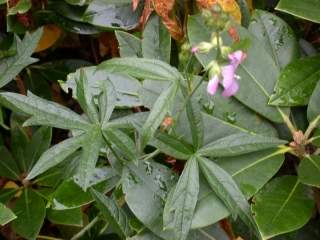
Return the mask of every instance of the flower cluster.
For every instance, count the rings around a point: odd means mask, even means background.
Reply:
[[[207,91],[210,95],[214,95],[218,88],[220,82],[225,90],[222,92],[222,96],[226,97],[230,97],[236,94],[239,89],[239,84],[237,80],[240,78],[236,75],[236,71],[239,65],[245,60],[246,56],[246,55],[243,51],[239,50],[232,53],[228,54],[229,64],[221,67],[220,74],[218,73],[211,74],[209,82],[207,87]]]

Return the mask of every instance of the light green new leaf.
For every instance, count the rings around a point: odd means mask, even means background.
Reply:
[[[25,126],[36,125],[43,125],[55,127],[65,129],[78,129],[85,130],[89,128],[90,124],[84,120],[81,116],[67,108],[61,105],[41,98],[34,95],[29,91],[27,96],[19,94],[8,92],[2,92],[0,95],[0,103],[14,110],[17,109],[31,116],[24,124]]]
[[[170,192],[166,202],[163,215],[164,227],[166,229],[173,229],[175,233],[175,239],[180,240],[185,240],[187,237],[191,227],[192,221],[193,216],[198,198],[199,188],[199,176],[198,163],[196,157],[191,157],[188,161],[180,177],[176,186]]]
[[[177,159],[186,160],[190,158],[193,153],[193,151],[192,146],[187,143],[184,142],[183,139],[177,137],[172,135],[160,132],[157,132],[154,137],[149,144],[157,148],[164,153]]]
[[[141,79],[149,79],[167,81],[178,81],[181,77],[180,73],[177,70],[166,63],[158,60],[151,59],[137,58],[128,57],[126,58],[114,58],[101,63],[98,67],[98,69],[104,69],[110,71],[110,72],[127,74],[127,75]]]
[[[312,156],[307,156],[301,160],[301,161],[298,168],[298,177],[301,182],[305,184],[313,186],[320,187],[320,156],[316,156],[310,155]]]
[[[114,230],[120,237],[125,238],[131,235],[131,229],[129,225],[129,220],[127,216],[123,210],[117,205],[116,201],[102,194],[97,191],[92,189],[93,190],[90,190],[92,196],[96,202],[97,207],[101,212],[106,221],[110,223],[110,224]]]
[[[164,118],[169,111],[173,104],[174,99],[176,95],[179,85],[178,81],[174,81],[176,82],[172,82],[170,86],[161,94],[155,103],[147,119],[143,125],[141,135],[142,135],[141,142],[141,146],[142,148],[146,146],[148,142],[152,137],[162,122]]]
[[[296,39],[293,31],[289,25],[284,21],[280,18],[273,14],[265,11],[259,10],[254,10],[249,27],[249,31],[258,39],[259,39],[264,46],[267,51],[275,61],[277,67],[283,68],[293,60],[299,56],[299,52],[298,43]]]
[[[252,208],[257,223],[264,239],[269,239],[277,235],[293,231],[300,228],[307,223],[312,215],[314,203],[306,188],[299,182],[296,176],[283,176],[273,180],[260,191],[254,198]]]
[[[138,57],[136,58],[142,57],[142,53],[141,40],[135,36],[126,32],[120,31],[115,31],[115,34],[118,41],[119,45],[120,56],[123,57]]]
[[[205,156],[216,157],[230,157],[266,149],[273,148],[286,143],[286,141],[275,138],[258,135],[253,135],[245,133],[236,133],[238,134],[233,134],[223,138],[217,140],[206,145],[199,150],[198,153]]]
[[[274,61],[257,38],[252,35],[248,30],[239,26],[237,29],[240,39],[249,39],[251,43],[250,47],[247,52],[247,58],[238,68],[236,74],[240,76],[240,88],[235,97],[237,99],[246,106],[270,120],[274,122],[283,122],[282,118],[277,108],[268,105],[269,98],[273,91],[277,79],[279,75],[279,70]],[[212,29],[207,28],[200,16],[190,16],[188,23],[188,36],[191,44],[194,45],[198,44],[203,41],[209,41],[212,33]],[[214,59],[216,54],[213,50],[206,54],[196,54],[197,57],[201,64],[205,67]],[[226,33],[223,37],[223,39],[226,44],[230,44],[233,42]],[[265,74],[264,69],[268,69],[268,74]],[[265,66],[262,70],[261,66]]]
[[[75,209],[58,210],[48,209],[47,212],[47,219],[51,222],[55,224],[65,225],[72,226],[82,227],[83,226],[83,222],[82,209],[80,208],[73,208]]]
[[[42,35],[42,30],[41,28],[31,34],[28,33],[27,32],[22,42],[17,35],[15,38],[15,42],[17,50],[17,53],[13,56],[6,58],[0,60],[0,70],[1,74],[0,79],[0,88],[4,86],[16,77],[22,69],[23,69],[27,66],[37,61],[36,59],[30,57],[37,46],[38,42]]]
[[[42,154],[41,156],[35,165],[29,173],[27,177],[29,180],[34,178],[49,169],[55,166],[64,160],[73,153],[81,147],[81,146],[85,141],[87,137],[86,134],[82,134],[65,140],[55,145]]]
[[[302,0],[304,1],[298,0],[280,0],[277,6],[276,7],[277,10],[285,12],[301,18],[320,23],[320,2],[317,0]]]
[[[250,211],[250,207],[245,197],[240,190],[238,186],[233,179],[227,172],[212,161],[202,157],[198,157],[200,168],[202,172],[209,184],[212,189],[226,206],[234,217],[239,216],[246,225],[256,232],[257,236],[261,236],[258,230],[255,222],[252,216]]]
[[[33,190],[25,189],[21,197],[17,201],[15,206],[13,210],[17,217],[17,219],[12,222],[12,227],[15,232],[19,235],[26,239],[31,240],[35,239],[38,235],[43,224],[46,212],[44,200],[35,192]]]
[[[167,29],[163,24],[161,18],[157,15],[153,15],[148,21],[143,32],[142,47],[142,53],[144,58],[157,59],[161,60],[165,62],[170,63],[171,49],[171,37]]]
[[[15,219],[16,219],[16,215],[8,208],[4,205],[4,204],[0,203],[0,226],[3,226]]]
[[[6,14],[10,15],[23,14],[27,12],[32,6],[32,4],[31,0],[22,0],[18,1],[16,5],[8,9],[8,13]]]
[[[320,114],[320,109],[319,105],[320,101],[320,82],[319,80],[312,94],[308,105],[307,114],[309,122],[311,122],[317,118]]]
[[[269,104],[279,106],[302,106],[307,105],[310,97],[320,77],[320,56],[313,56],[296,60],[291,63],[284,68],[281,74],[275,87],[275,93],[270,97]]]

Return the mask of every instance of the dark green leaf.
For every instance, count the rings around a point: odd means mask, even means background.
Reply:
[[[206,145],[199,150],[198,153],[205,156],[218,157],[229,157],[257,151],[266,149],[273,148],[286,143],[286,141],[275,138],[268,137],[259,135],[254,135],[243,133],[237,133],[217,140],[213,142]]]
[[[184,142],[183,139],[177,137],[172,135],[160,132],[159,131],[151,141],[150,145],[154,146],[166,154],[171,156],[177,159],[185,160],[189,159],[193,152],[192,146],[187,143]]]
[[[148,21],[143,32],[142,47],[142,53],[144,58],[158,59],[168,63],[170,63],[171,49],[171,37],[166,27],[164,26],[160,17],[154,14]]]
[[[120,56],[123,57],[142,57],[142,53],[141,40],[135,36],[126,32],[120,31],[115,31],[115,32],[119,45]]]
[[[138,166],[132,163],[129,164],[129,169],[125,169],[123,177],[122,187],[125,194],[128,206],[138,219],[149,229],[156,234],[164,239],[173,239],[173,232],[167,231],[163,231],[163,224],[162,215],[163,209],[168,192],[176,181],[175,174],[166,167],[153,161],[147,162],[143,162],[139,161]]]
[[[10,153],[5,146],[0,146],[0,154],[1,158],[0,165],[0,175],[1,177],[5,177],[10,179],[17,180],[19,179],[19,174],[20,172],[16,162],[15,161]]]
[[[17,219],[13,221],[12,226],[13,230],[18,234],[23,237],[29,240],[34,239],[38,236],[44,220],[46,212],[44,200],[35,192],[33,190],[25,189],[21,197],[17,201],[15,206],[13,210],[17,217]]]
[[[305,184],[313,186],[320,187],[320,156],[316,156],[310,155],[312,156],[307,156],[301,160],[301,161],[298,168],[298,176],[300,181]]]
[[[212,161],[201,157],[198,157],[199,164],[202,172],[207,180],[212,189],[228,208],[233,216],[239,216],[245,224],[255,231],[258,236],[260,235],[255,222],[252,216],[250,211],[250,207],[245,197],[242,193],[237,185],[230,175],[224,170]]]
[[[17,47],[17,53],[13,56],[6,58],[0,60],[0,70],[1,74],[0,79],[0,88],[4,86],[16,77],[22,69],[31,64],[37,61],[36,59],[30,57],[37,46],[39,40],[42,35],[42,29],[39,29],[32,34],[26,33],[25,37],[22,42],[19,37],[15,36],[15,42]]]
[[[194,99],[190,99],[186,107],[186,112],[190,129],[191,131],[193,146],[195,151],[199,149],[203,145],[204,133],[204,125],[199,104]]]
[[[196,157],[191,157],[188,161],[182,173],[176,186],[171,190],[167,199],[163,214],[164,228],[167,229],[173,229],[175,233],[175,239],[180,240],[184,240],[187,238],[191,225],[198,197],[199,189],[199,176],[198,163]]]
[[[300,59],[294,61],[286,67],[284,69],[281,74],[275,87],[275,93],[270,97],[269,104],[279,106],[302,106],[307,104],[312,93],[320,77],[320,56],[313,56]]]
[[[273,180],[260,191],[259,194],[254,197],[253,201],[252,210],[255,215],[255,218],[264,239],[269,239],[277,235],[292,231],[300,228],[305,225],[312,215],[314,204],[312,199],[307,192],[305,187],[301,184],[295,176],[283,176]]]
[[[259,10],[255,10],[253,14],[251,19],[251,23],[249,27],[249,31],[262,42],[264,46],[267,51],[275,61],[277,67],[283,68],[287,65],[292,61],[298,57],[299,51],[298,44],[293,31],[289,25],[284,21],[280,18],[273,14],[265,11]]]
[[[120,236],[124,238],[129,236],[131,234],[131,230],[129,224],[129,220],[127,216],[123,210],[117,205],[116,201],[94,190],[90,190],[91,194],[96,202],[98,208],[101,212],[106,221],[110,223],[115,232]]]
[[[302,1],[298,0],[280,0],[276,8],[276,9],[296,16],[305,19],[319,23],[320,23],[320,2],[317,0],[306,0]]]

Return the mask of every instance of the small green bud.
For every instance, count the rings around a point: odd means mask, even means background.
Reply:
[[[207,42],[200,42],[197,46],[198,51],[201,53],[206,53],[210,51],[213,47],[213,45],[211,43]]]
[[[232,48],[227,46],[223,46],[219,49],[221,49],[221,53],[224,58],[227,58],[230,53],[232,52]]]
[[[220,36],[218,37],[216,32],[213,32],[211,36],[211,45],[212,43],[213,47],[217,47],[218,45],[218,41],[220,46],[223,45],[223,41],[221,37]]]
[[[221,68],[217,61],[213,60],[208,64],[207,68],[209,76],[209,78],[212,78],[213,76],[220,75],[221,73]]]

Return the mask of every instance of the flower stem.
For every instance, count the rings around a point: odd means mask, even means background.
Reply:
[[[86,232],[87,231],[91,228],[99,221],[100,217],[99,215],[97,216],[83,228],[76,234],[71,238],[71,240],[75,240],[81,238]]]

